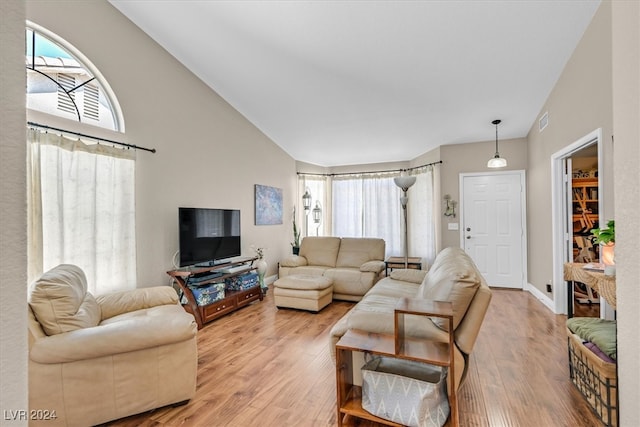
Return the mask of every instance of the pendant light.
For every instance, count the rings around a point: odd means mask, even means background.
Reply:
[[[496,128],[496,150],[493,158],[490,159],[487,163],[487,168],[501,168],[507,166],[507,161],[505,158],[501,158],[498,149],[498,126],[502,121],[498,119],[491,122]]]

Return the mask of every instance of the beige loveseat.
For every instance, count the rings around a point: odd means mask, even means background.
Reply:
[[[87,290],[86,278],[82,270],[74,265],[61,265],[47,272],[29,287],[29,407],[37,415],[29,425],[56,426],[90,426],[171,404],[190,400],[195,394],[197,365],[196,326],[193,316],[185,312],[179,304],[175,290],[167,286],[120,292],[94,297]]]
[[[380,278],[380,274],[384,269],[385,243],[383,239],[371,238],[306,237],[301,242],[299,255],[292,255],[280,262],[279,273],[280,278],[292,275],[324,276],[333,280],[333,299],[353,301],[359,301],[362,297]]]
[[[356,329],[372,332],[390,334],[394,334],[394,308],[400,298],[420,298],[439,301],[452,301],[454,315],[455,369],[456,376],[455,381],[456,389],[460,386],[466,374],[469,355],[473,348],[491,298],[491,291],[469,256],[460,248],[449,247],[440,252],[428,272],[421,270],[394,270],[390,276],[381,280],[346,314],[335,324],[330,333],[331,339],[331,353],[335,358],[335,344],[348,329]],[[410,316],[405,321],[405,334],[409,336],[423,338],[445,343],[449,342],[448,333],[442,323],[427,317]]]

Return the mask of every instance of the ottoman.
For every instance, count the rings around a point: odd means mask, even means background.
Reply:
[[[332,301],[333,291],[333,279],[323,276],[301,275],[290,275],[279,279],[274,282],[274,298],[275,304],[278,308],[283,307],[299,309],[317,312],[326,306]]]

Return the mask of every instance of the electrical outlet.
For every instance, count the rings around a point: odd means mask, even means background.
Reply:
[[[552,285],[550,284],[546,284],[546,291],[549,293],[553,292],[552,291]]]

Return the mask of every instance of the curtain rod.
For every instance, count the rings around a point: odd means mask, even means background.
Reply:
[[[121,142],[99,137],[89,135],[77,132],[41,124],[30,121],[26,123],[30,126],[53,130],[82,137],[89,138],[94,140],[101,141],[126,147],[141,150],[147,151],[152,153],[156,153],[156,148],[148,148],[126,143]]]
[[[410,171],[418,169],[444,163],[440,160],[438,161],[414,167],[402,169],[398,169],[378,171],[355,172],[345,173],[337,173],[327,174],[311,173],[297,172],[297,175],[326,176],[330,176],[328,177],[337,176],[369,174],[387,173],[396,172],[403,172]]]

